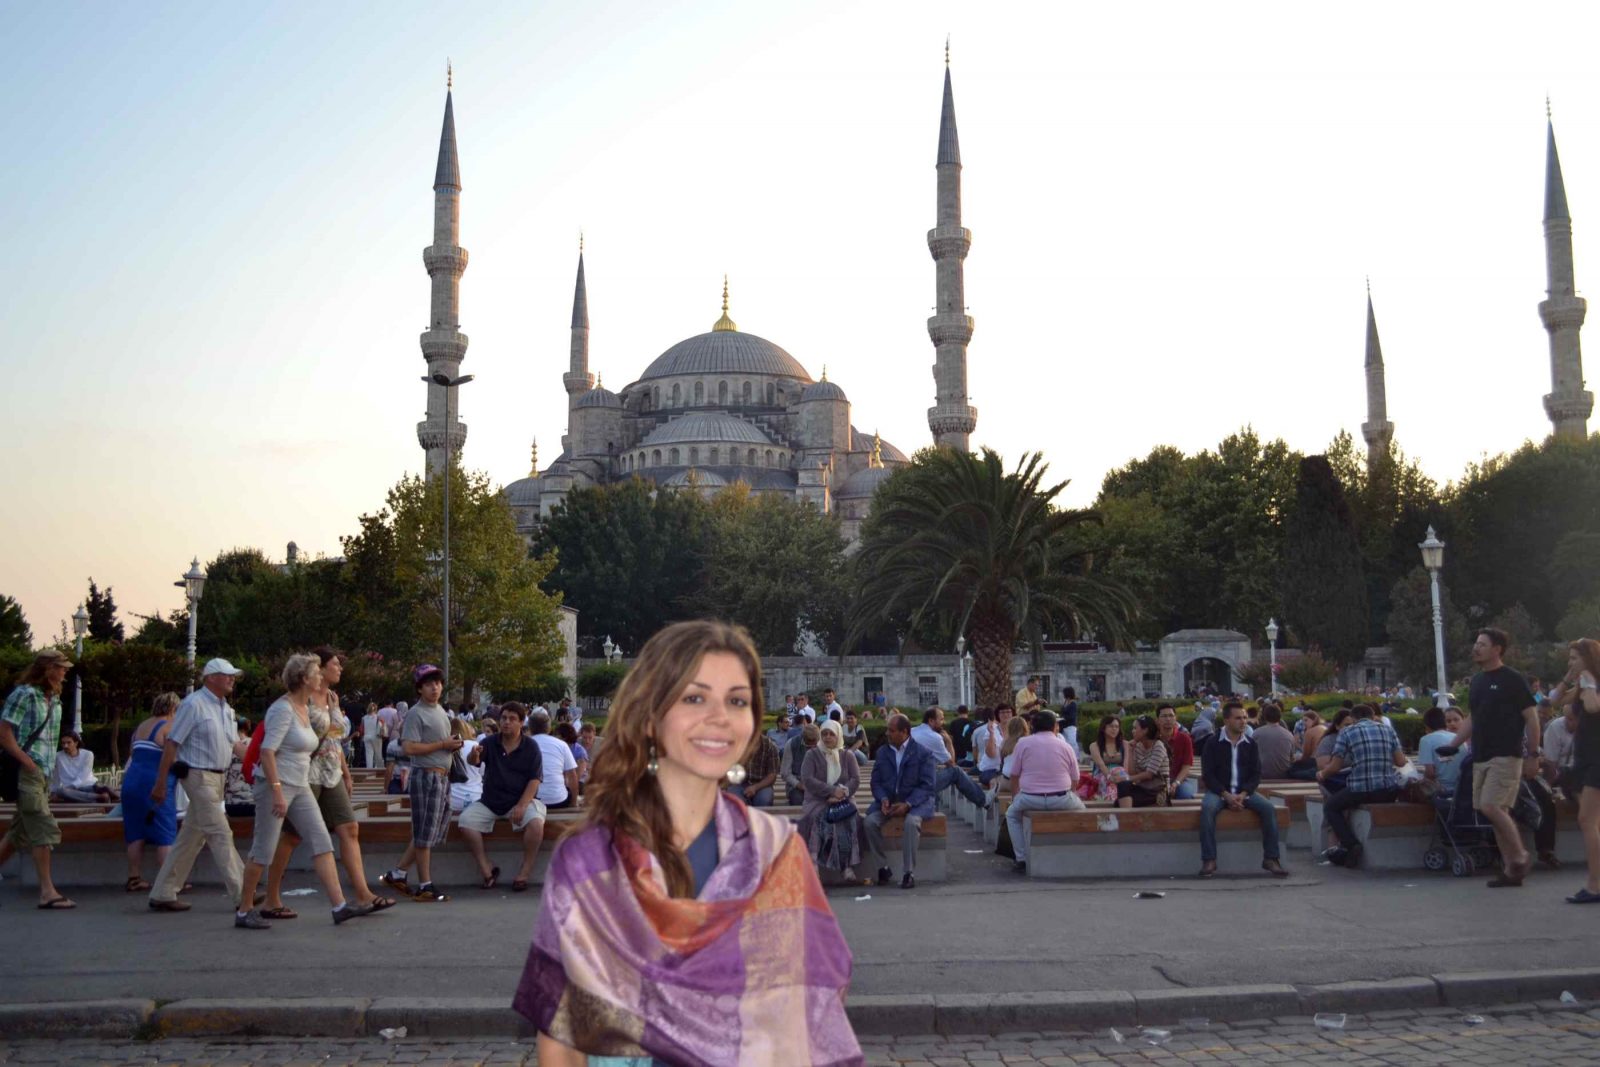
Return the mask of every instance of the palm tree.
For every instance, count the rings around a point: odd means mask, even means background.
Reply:
[[[1080,526],[1100,521],[1092,511],[1057,509],[1052,503],[1068,482],[1042,486],[1047,467],[1040,453],[1025,454],[1009,475],[997,453],[987,448],[979,455],[939,448],[925,451],[882,487],[862,531],[861,549],[855,560],[858,593],[852,607],[846,649],[886,623],[908,633],[930,625],[942,635],[966,634],[973,654],[978,704],[991,707],[1010,698],[1012,652],[1024,635],[1036,650],[1044,630],[1071,637],[1090,631],[1114,644],[1124,644],[1136,607],[1133,597],[1119,584],[1096,576],[1091,555],[1074,534]]]

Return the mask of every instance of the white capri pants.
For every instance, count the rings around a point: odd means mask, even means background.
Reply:
[[[298,834],[310,849],[313,857],[332,852],[333,846],[318,805],[308,786],[282,783],[280,787],[287,805],[287,814]],[[263,866],[270,865],[279,841],[284,820],[272,815],[273,789],[259,773],[252,788],[256,808],[253,838],[249,857],[251,861]]]

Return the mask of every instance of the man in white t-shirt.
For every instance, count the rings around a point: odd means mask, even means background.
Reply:
[[[529,715],[528,735],[540,746],[543,770],[536,798],[550,811],[576,807],[579,802],[576,759],[569,744],[550,733],[550,719],[549,714],[537,711]]]
[[[796,722],[816,722],[817,713],[810,703],[808,694],[801,693],[797,699]]]
[[[828,688],[823,693],[824,705],[823,712],[824,716],[831,718],[842,723],[844,718],[844,709],[837,701],[835,692],[832,688]]]
[[[1003,762],[1000,752],[1004,742],[1004,726],[1000,719],[1001,710],[1005,712],[1008,719],[1012,710],[1008,704],[992,712],[985,708],[979,712],[980,724],[973,730],[971,742],[980,784],[986,788],[1000,775]]]

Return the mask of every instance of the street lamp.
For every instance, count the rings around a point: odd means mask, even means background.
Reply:
[[[967,705],[971,703],[968,698],[964,656],[967,642],[964,635],[959,635],[956,642],[958,677],[958,704]]]
[[[1265,631],[1269,641],[1270,693],[1276,697],[1277,689],[1276,644],[1279,633],[1279,627],[1274,618],[1270,618]]]
[[[190,570],[178,581],[174,585],[184,589],[188,605],[188,634],[187,657],[189,672],[188,694],[194,692],[194,674],[196,655],[196,633],[198,605],[202,597],[207,575],[199,568],[197,556],[192,561]]]
[[[82,603],[72,617],[73,628],[75,636],[75,693],[73,734],[82,737],[82,720],[81,716],[82,698],[82,669],[83,639],[88,630],[89,618]]]
[[[617,651],[617,647],[612,640],[611,636],[608,634],[602,646],[602,650],[604,658],[607,663],[612,663],[614,654]]]
[[[450,654],[449,632],[450,624],[450,490],[452,461],[451,430],[454,424],[453,407],[457,388],[472,381],[473,374],[453,378],[441,372],[422,376],[422,380],[445,388],[445,409],[444,432],[445,458],[443,480],[443,591],[442,614],[443,647],[441,663],[445,693],[449,690]]]
[[[1427,530],[1426,539],[1418,544],[1423,558],[1423,564],[1430,574],[1432,602],[1432,617],[1435,641],[1437,681],[1436,690],[1436,706],[1449,707],[1444,646],[1440,580],[1445,543],[1438,539],[1434,528],[1430,525]]]

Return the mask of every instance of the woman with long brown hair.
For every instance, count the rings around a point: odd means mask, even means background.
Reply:
[[[1576,701],[1579,714],[1579,724],[1574,747],[1574,766],[1565,782],[1580,790],[1578,823],[1585,843],[1587,863],[1587,882],[1577,893],[1566,898],[1569,903],[1600,903],[1600,692],[1596,689],[1600,680],[1600,641],[1584,637],[1569,644],[1569,670],[1550,700],[1557,708]]]
[[[548,1067],[614,1062],[704,1064],[709,1067],[859,1065],[864,1060],[843,1007],[852,961],[804,845],[787,821],[749,807],[722,783],[738,777],[764,714],[760,660],[746,631],[718,621],[689,621],[670,625],[649,639],[617,692],[606,721],[606,741],[590,770],[584,826],[563,838],[548,866],[538,923],[513,1006],[538,1029],[538,1061]]]

